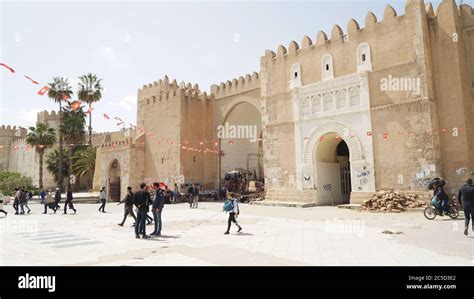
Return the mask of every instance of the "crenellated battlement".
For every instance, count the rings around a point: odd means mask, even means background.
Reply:
[[[0,137],[4,137],[21,138],[27,135],[27,130],[26,128],[7,125],[8,126],[2,125],[0,128]]]
[[[170,80],[166,74],[164,78],[149,84],[145,85],[140,89],[138,91],[138,95],[139,101],[146,101],[147,104],[155,103],[156,101],[167,100],[181,94],[185,96],[189,99],[200,100],[209,100],[213,99],[213,94],[209,95],[205,92],[201,91],[198,84],[187,83],[182,81],[178,84],[176,79],[173,79],[170,83]]]
[[[59,112],[57,112],[53,110],[51,111],[44,110],[37,113],[37,121],[41,122],[59,120]]]
[[[335,24],[331,30],[330,39],[324,31],[319,31],[316,36],[315,43],[308,36],[304,36],[301,43],[301,47],[297,42],[293,41],[289,43],[288,48],[282,45],[278,45],[275,51],[271,50],[266,50],[262,59],[274,61],[283,60],[289,57],[296,56],[301,52],[324,46],[329,44],[333,44],[351,42],[351,37],[364,32],[371,31],[383,31],[385,26],[393,26],[394,22],[407,16],[412,16],[423,3],[421,0],[407,0],[405,4],[405,14],[398,16],[396,10],[388,4],[385,8],[382,21],[378,21],[376,16],[373,12],[369,11],[365,18],[365,27],[361,28],[356,20],[350,19],[346,27],[346,33],[342,30],[341,26]],[[439,5],[436,14],[431,4],[426,4],[424,8],[427,17],[433,18],[437,15],[440,8],[446,3],[453,0],[446,0]],[[473,9],[467,5],[461,5],[466,7],[461,9],[468,13]]]
[[[221,98],[248,91],[260,88],[260,76],[256,71],[251,74],[246,74],[245,76],[241,76],[237,79],[235,78],[231,80],[227,80],[226,83],[222,82],[218,85],[211,85],[211,94],[215,96],[215,98]]]

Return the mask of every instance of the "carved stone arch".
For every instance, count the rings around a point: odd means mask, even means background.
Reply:
[[[221,114],[217,117],[218,120],[217,125],[223,124],[229,115],[235,107],[242,103],[247,103],[253,106],[260,114],[262,117],[262,112],[260,103],[260,99],[258,99],[250,97],[240,97],[236,100],[231,102],[227,105],[225,107]]]
[[[313,130],[303,148],[303,164],[314,164],[314,156],[315,150],[321,141],[321,137],[329,133],[335,133],[339,135],[346,143],[349,149],[350,153],[350,161],[358,161],[364,159],[361,143],[355,132],[350,128],[343,123],[331,121],[323,124],[317,128]]]

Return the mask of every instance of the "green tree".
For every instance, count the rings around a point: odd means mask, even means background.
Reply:
[[[89,124],[88,128],[89,132],[89,144],[92,145],[92,103],[100,101],[102,94],[103,88],[101,84],[102,79],[98,79],[96,74],[89,73],[80,77],[79,78],[81,82],[79,82],[78,97],[79,100],[88,104],[89,106]]]
[[[70,168],[68,171],[69,174],[73,173],[71,168],[72,166],[72,157],[76,151],[81,145],[85,140],[85,132],[86,116],[81,105],[80,107],[76,106],[79,102],[73,102],[67,101],[68,106],[63,107],[63,120],[60,129],[63,136],[65,144],[69,146],[68,157],[69,161],[68,164]]]
[[[55,101],[55,102],[59,104],[59,123],[61,128],[62,120],[62,101],[70,99],[73,93],[72,89],[67,80],[61,77],[55,77],[51,83],[48,83],[49,90],[48,91],[48,97]],[[58,186],[62,191],[63,179],[63,168],[63,138],[61,130],[59,130],[59,146],[58,157],[57,162],[59,163],[57,166],[58,171],[57,176],[57,180]]]
[[[32,179],[28,177],[23,176],[19,173],[13,172],[0,172],[0,192],[5,195],[10,196],[14,194],[14,188],[23,186],[28,190],[32,190],[37,189],[33,186],[32,181]]]
[[[36,127],[30,127],[28,133],[26,137],[26,142],[30,145],[34,147],[36,152],[39,156],[39,188],[42,189],[43,187],[43,159],[46,148],[52,146],[56,140],[56,137],[54,128],[49,128],[47,124],[41,122],[37,122]]]
[[[57,149],[48,154],[46,158],[48,158],[46,160],[47,170],[54,176],[54,180],[55,182],[59,182],[59,172],[60,174],[59,165],[63,166],[62,167],[62,171],[60,175],[69,176],[69,160],[67,157],[69,152],[68,148],[63,150],[65,155],[61,156],[62,160],[61,162],[59,161],[60,157],[60,151]]]
[[[95,170],[96,152],[97,148],[91,146],[84,149],[78,150],[74,155],[72,159],[73,162],[72,167],[72,172],[76,175],[80,177],[87,173],[89,173],[93,176]]]

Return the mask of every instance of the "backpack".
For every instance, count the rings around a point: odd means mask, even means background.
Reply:
[[[234,208],[233,201],[231,200],[227,200],[224,202],[223,211],[228,212],[232,211]]]

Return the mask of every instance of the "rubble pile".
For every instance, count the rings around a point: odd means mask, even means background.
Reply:
[[[373,212],[386,212],[399,213],[404,211],[408,208],[414,208],[423,207],[427,204],[424,200],[420,199],[418,195],[412,193],[406,192],[399,192],[390,190],[388,191],[378,191],[374,193],[370,199],[364,200],[361,206],[361,210]]]

